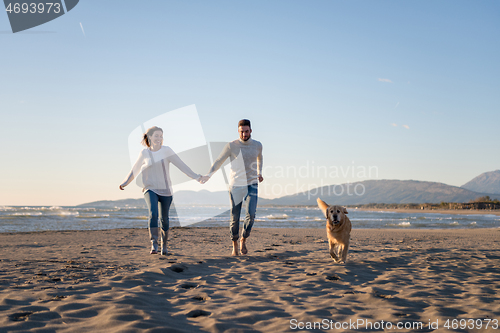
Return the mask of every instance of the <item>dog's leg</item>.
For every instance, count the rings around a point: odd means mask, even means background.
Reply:
[[[340,261],[339,260],[339,256],[338,258],[335,247],[336,244],[332,241],[329,242],[329,247],[330,251],[329,252],[332,259],[336,262]]]
[[[337,245],[338,255],[338,262],[341,263],[345,262],[344,259],[344,244],[340,243]]]
[[[347,256],[349,248],[349,243],[350,243],[348,239],[343,249],[342,258],[342,259],[344,262],[344,264],[347,260]]]

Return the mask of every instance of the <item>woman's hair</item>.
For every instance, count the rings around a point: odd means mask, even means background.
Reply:
[[[142,138],[141,144],[149,148],[151,147],[151,143],[149,137],[152,136],[155,131],[161,131],[163,134],[163,130],[160,128],[156,126],[154,126],[150,128],[143,134],[143,140]]]

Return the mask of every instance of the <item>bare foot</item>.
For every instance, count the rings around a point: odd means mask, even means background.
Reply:
[[[238,242],[237,241],[233,241],[233,247],[232,256],[239,256],[238,246]]]
[[[247,248],[246,247],[246,239],[244,238],[242,238],[240,242],[240,249],[242,254],[246,255],[248,252]]]

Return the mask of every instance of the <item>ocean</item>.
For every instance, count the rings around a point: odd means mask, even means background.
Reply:
[[[147,210],[142,207],[96,207],[0,206],[0,232],[33,232],[53,230],[97,230],[121,228],[147,228]],[[348,215],[354,228],[437,229],[500,228],[500,217],[492,214],[473,214],[463,215],[428,213],[411,213],[376,211],[372,212],[350,209]],[[325,220],[317,207],[285,207],[258,207],[254,227],[269,228],[325,228]],[[228,227],[229,213],[226,206],[183,206],[172,210],[171,226],[208,227]],[[242,211],[242,221],[244,216]]]

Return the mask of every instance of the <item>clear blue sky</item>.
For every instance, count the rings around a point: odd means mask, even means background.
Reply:
[[[6,13],[0,13],[0,171],[0,205],[73,205],[89,201],[141,197],[140,189],[136,188],[122,192],[117,189],[130,168],[127,142],[129,133],[143,122],[168,111],[195,103],[208,141],[229,141],[237,138],[237,121],[244,117],[253,120],[253,137],[263,143],[266,171],[262,197],[273,197],[270,187],[303,190],[315,185],[337,184],[368,179],[410,179],[441,182],[459,187],[480,173],[500,169],[500,155],[498,151],[500,115],[500,3],[496,1],[201,1],[108,1],[82,0],[73,10],[58,19],[24,32],[12,34]],[[340,177],[277,175],[280,168],[337,167]],[[357,171],[376,166],[377,174],[352,176],[351,167]]]

